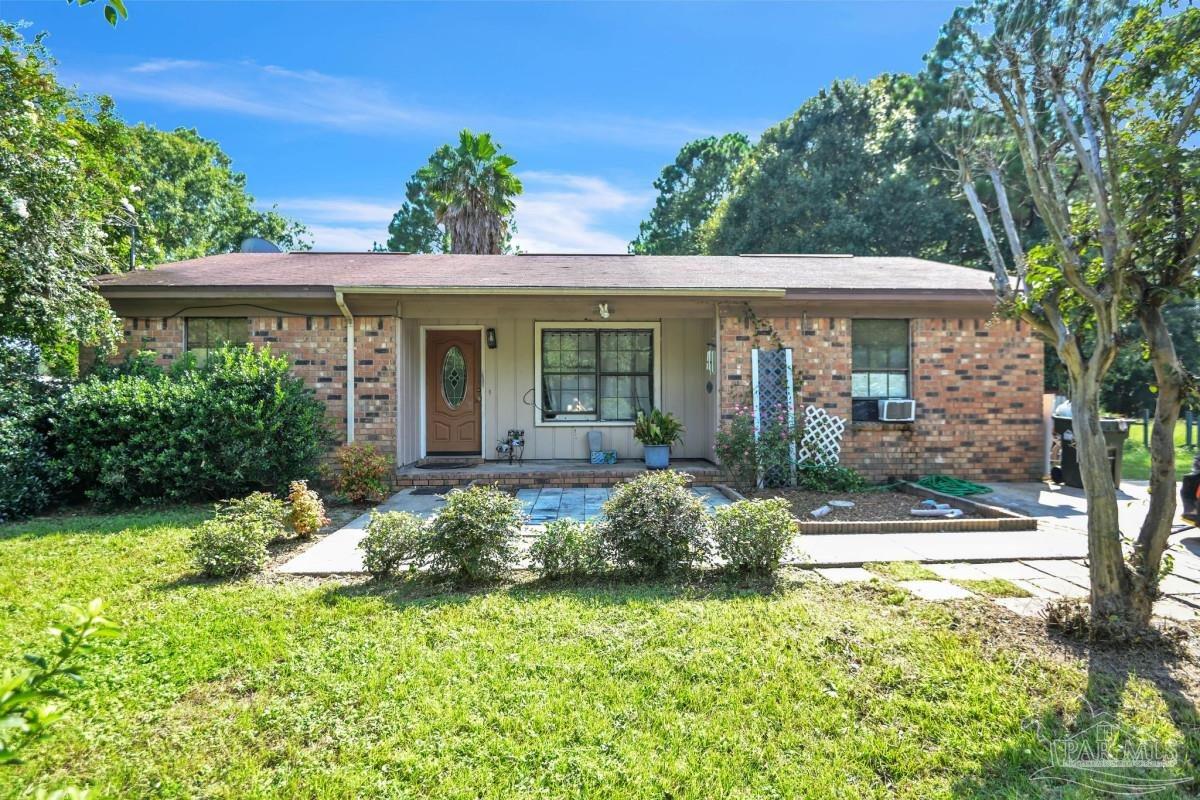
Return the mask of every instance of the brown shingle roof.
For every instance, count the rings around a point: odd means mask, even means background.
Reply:
[[[581,255],[497,256],[298,252],[274,254],[233,253],[191,260],[101,278],[102,290],[129,290],[152,295],[154,289],[248,288],[268,290],[370,287],[443,291],[544,289],[581,290],[650,290],[677,289],[681,291],[748,290],[786,290],[793,293],[878,291],[887,290],[959,294],[991,291],[988,272],[915,258],[787,255],[783,256],[661,256]]]

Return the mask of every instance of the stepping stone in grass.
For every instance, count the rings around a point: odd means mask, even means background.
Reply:
[[[970,598],[975,596],[972,593],[961,587],[948,582],[937,580],[908,580],[897,582],[897,586],[902,588],[921,599],[933,601],[944,601]]]
[[[813,571],[832,583],[839,584],[870,581],[877,576],[864,569],[856,567],[848,567],[846,568],[818,568]]]

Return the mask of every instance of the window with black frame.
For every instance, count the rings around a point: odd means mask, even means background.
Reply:
[[[541,337],[542,420],[546,422],[632,422],[640,411],[649,413],[653,406],[653,331],[648,329],[543,329]]]
[[[878,400],[890,398],[910,398],[909,351],[909,321],[888,319],[857,319],[852,321],[852,385],[853,417],[854,421],[878,421]]]
[[[187,318],[185,328],[186,338],[185,349],[194,356],[198,363],[203,363],[210,352],[226,345],[240,346],[249,342],[249,320],[244,317],[200,318]]]

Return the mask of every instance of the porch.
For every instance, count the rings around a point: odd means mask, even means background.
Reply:
[[[510,464],[506,461],[483,461],[450,468],[434,463],[408,465],[397,470],[395,482],[397,487],[443,487],[466,486],[474,483],[523,488],[547,487],[570,488],[599,488],[612,486],[635,477],[647,470],[641,459],[619,460],[616,464],[596,465],[577,459],[537,459]],[[682,458],[671,460],[671,469],[692,475],[696,484],[710,484],[721,479],[721,468],[707,460]]]

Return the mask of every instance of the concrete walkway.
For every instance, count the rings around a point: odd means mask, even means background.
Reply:
[[[990,601],[1010,612],[1027,616],[1039,615],[1048,603],[1059,598],[1086,598],[1090,579],[1087,565],[1086,504],[1081,490],[1038,483],[992,484],[993,492],[980,498],[991,504],[1003,506],[1039,518],[1037,532],[820,536],[802,537],[795,545],[795,554],[809,556],[816,573],[832,583],[848,583],[887,579],[860,566],[870,562],[916,561],[937,579],[897,581],[893,584],[924,600],[945,601],[978,595],[969,588],[971,581],[998,579],[1005,581],[1024,596],[992,597]],[[1174,558],[1174,571],[1160,582],[1164,597],[1155,604],[1155,615],[1179,621],[1200,620],[1200,531],[1190,527],[1171,536],[1169,552]],[[1122,533],[1135,536],[1145,513],[1148,498],[1145,481],[1123,481],[1118,497]]]

